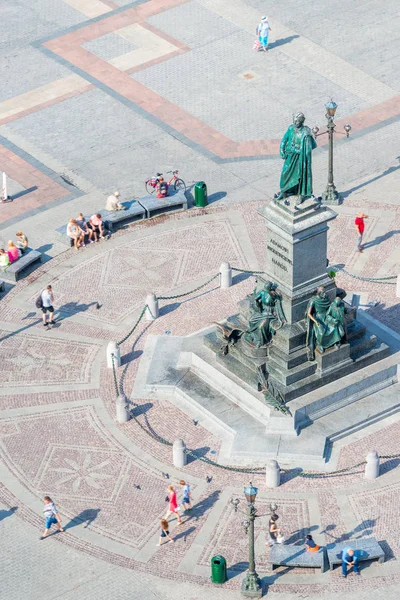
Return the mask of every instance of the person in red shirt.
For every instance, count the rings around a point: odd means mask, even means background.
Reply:
[[[362,212],[361,212],[356,215],[355,222],[354,220],[356,230],[358,235],[357,245],[356,250],[362,254],[363,250],[362,242],[364,230],[365,228],[364,219],[368,218],[368,215],[367,215]]]

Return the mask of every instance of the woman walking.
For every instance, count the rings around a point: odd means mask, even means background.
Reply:
[[[269,522],[269,536],[268,541],[265,545],[273,546],[274,544],[281,543],[278,538],[280,534],[280,530],[277,526],[276,522],[279,518],[278,514],[273,514],[270,519]]]
[[[177,496],[176,492],[173,485],[169,485],[168,488],[169,507],[164,520],[168,521],[168,517],[173,513],[177,518],[179,526],[180,525],[182,525],[182,521],[180,517],[178,509]]]
[[[45,496],[44,499],[45,505],[43,510],[45,519],[45,529],[43,535],[39,538],[41,540],[48,536],[50,529],[53,524],[56,524],[60,532],[65,532],[61,525],[61,519],[57,511],[55,504],[49,496]]]
[[[271,29],[269,25],[268,18],[267,16],[263,16],[259,25],[258,26],[257,30],[257,34],[259,37],[260,46],[260,50],[264,51],[268,51],[268,40],[269,32]]]
[[[174,542],[173,538],[170,536],[169,532],[169,528],[168,521],[162,518],[160,522],[161,526],[161,532],[159,542],[156,546],[160,546],[168,542],[164,542],[164,538],[168,538],[170,542]]]

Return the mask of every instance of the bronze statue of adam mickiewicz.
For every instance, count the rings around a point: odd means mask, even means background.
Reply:
[[[276,196],[276,200],[280,200],[292,195],[297,195],[299,204],[312,195],[312,180],[311,159],[312,151],[317,145],[309,127],[304,125],[305,117],[303,113],[299,112],[293,117],[293,124],[289,126],[280,144],[280,155],[285,160],[282,171],[280,181],[280,191]]]

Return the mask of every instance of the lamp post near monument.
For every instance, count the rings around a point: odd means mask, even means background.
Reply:
[[[314,138],[316,138],[321,135],[328,134],[328,180],[326,190],[322,195],[322,199],[325,204],[337,205],[341,204],[341,199],[334,184],[333,167],[333,141],[336,125],[334,121],[334,118],[336,111],[338,105],[331,99],[325,106],[326,110],[327,126],[327,130],[319,134],[319,127],[315,126],[312,130]],[[344,127],[346,137],[348,137],[352,127],[347,123]]]
[[[242,523],[246,533],[249,537],[249,568],[243,580],[241,588],[241,592],[243,596],[251,598],[261,598],[263,594],[261,581],[255,569],[255,550],[254,527],[254,522],[257,516],[257,510],[254,505],[256,497],[258,492],[258,488],[254,487],[250,481],[250,484],[244,488],[244,492],[248,506],[247,520]],[[231,503],[236,513],[238,511],[239,499],[231,500]]]

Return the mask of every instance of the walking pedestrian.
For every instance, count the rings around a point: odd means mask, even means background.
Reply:
[[[165,516],[165,520],[169,521],[168,520],[168,518],[171,514],[175,514],[176,517],[179,525],[182,525],[182,521],[179,512],[176,492],[173,485],[169,485],[171,486],[168,486],[168,495],[169,505],[168,510]]]
[[[183,495],[181,503],[183,510],[190,510],[192,509],[191,498],[190,485],[183,480],[180,480],[180,484],[183,488]]]
[[[44,499],[45,504],[43,509],[45,520],[45,529],[43,535],[38,539],[43,540],[49,533],[50,529],[53,524],[57,525],[57,527],[60,532],[65,532],[61,525],[61,519],[57,511],[55,504],[49,496],[45,496]]]
[[[347,578],[347,572],[349,568],[353,567],[353,570],[356,575],[360,575],[358,561],[357,557],[354,550],[350,548],[347,548],[342,550],[342,576]]]
[[[355,223],[355,228],[357,232],[358,236],[356,250],[361,253],[363,252],[363,247],[362,243],[365,226],[364,219],[368,218],[368,215],[367,215],[362,212],[361,212],[356,215],[354,223]]]
[[[159,542],[156,546],[160,546],[168,542],[164,542],[164,538],[168,538],[170,542],[174,542],[173,538],[170,536],[169,531],[169,525],[167,520],[162,518],[160,522],[161,526],[161,532]]]
[[[259,38],[260,46],[261,44],[260,50],[264,51],[268,51],[268,41],[269,31],[272,31],[268,21],[268,16],[263,16],[257,28],[257,34]]]
[[[46,289],[41,293],[42,307],[42,312],[43,324],[46,328],[48,325],[52,325],[56,322],[53,317],[54,311],[53,303],[54,301],[54,297],[51,285],[48,285]],[[50,319],[47,323],[47,312],[49,312]]]
[[[280,535],[280,528],[278,528],[276,522],[279,518],[278,514],[274,514],[270,516],[268,531],[269,535],[267,544],[265,545],[274,546],[272,545],[279,543],[283,543],[278,539],[278,535]]]

